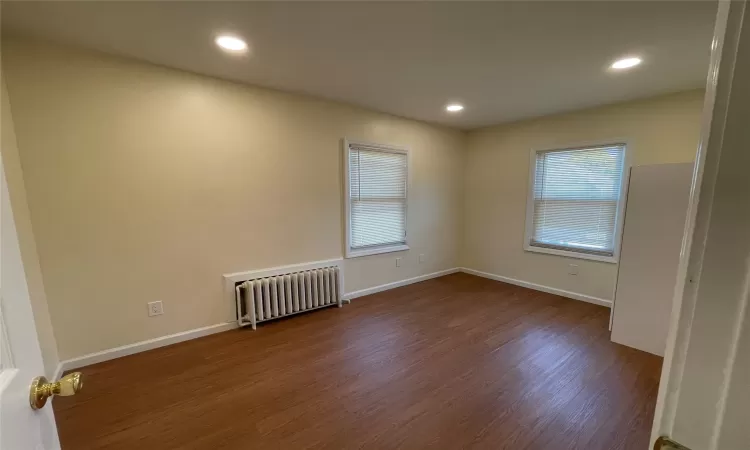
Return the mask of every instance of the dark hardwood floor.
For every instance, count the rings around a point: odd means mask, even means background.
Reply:
[[[342,309],[332,308],[262,325],[254,332],[248,329],[227,332],[83,368],[85,388],[76,396],[53,400],[63,449],[410,449],[647,449],[662,359],[609,341],[607,308],[463,274],[456,274],[357,299]]]

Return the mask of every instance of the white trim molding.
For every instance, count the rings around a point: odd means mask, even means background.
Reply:
[[[340,270],[343,270],[343,259],[337,258],[335,259],[323,260],[306,263],[297,264],[268,268],[264,269],[247,271],[225,274],[223,276],[226,280],[232,283],[241,282],[253,279],[267,277],[287,273],[298,272],[316,269],[333,266],[338,266]]]
[[[347,259],[372,255],[409,250],[408,241],[408,214],[411,173],[411,153],[408,148],[389,145],[372,143],[344,138],[342,140],[343,174],[342,178],[344,183],[343,190],[343,206],[345,214],[344,221],[345,228],[344,245],[344,254]],[[404,241],[383,244],[367,248],[352,248],[351,244],[352,240],[351,225],[350,161],[349,154],[351,146],[366,147],[379,152],[403,154],[407,158],[406,177],[404,222],[405,230]]]
[[[527,193],[524,238],[523,246],[525,251],[549,254],[572,258],[592,260],[609,263],[618,263],[627,197],[627,193],[631,163],[632,146],[628,139],[609,139],[598,142],[582,142],[550,148],[534,148],[530,149],[529,171]],[[620,195],[618,199],[615,220],[615,227],[613,239],[613,255],[601,255],[578,250],[572,247],[564,248],[551,248],[532,245],[533,229],[533,221],[535,205],[534,196],[536,180],[536,174],[537,154],[541,153],[579,149],[587,149],[613,147],[623,148],[623,164],[620,185]]]
[[[461,268],[460,271],[465,273],[482,277],[523,287],[535,290],[565,297],[611,308],[613,301],[605,299],[555,288],[525,281],[503,276],[480,271],[468,268]]]
[[[232,321],[186,331],[97,352],[62,361],[57,366],[54,379],[59,379],[64,372],[102,362],[198,338],[238,328],[237,321]],[[303,264],[284,266],[256,271],[242,272],[223,275],[228,282],[245,280],[249,276],[253,278],[290,270],[295,271],[308,270],[319,267],[327,267],[333,265],[341,265],[341,259],[335,259]],[[366,289],[344,294],[343,299],[347,300],[399,287],[458,272],[459,268],[453,268],[408,279],[377,286]]]
[[[460,272],[461,268],[452,268],[407,279],[380,285],[369,288],[351,292],[345,294],[343,298],[346,300],[350,300],[356,298],[365,296],[392,289],[427,280],[455,273]]]
[[[56,371],[56,380],[64,372],[70,370],[142,352],[202,337],[238,328],[236,321],[232,321],[186,331],[139,342],[85,355],[80,357],[70,359],[60,362]]]
[[[347,253],[347,258],[353,258],[373,255],[387,253],[406,251],[410,250],[409,246],[405,244],[396,244],[398,245],[393,245],[377,246],[370,248],[358,250],[350,250],[348,254]]]
[[[62,377],[64,370],[70,370],[68,369],[64,369],[64,365],[63,362],[59,362],[54,373],[52,376],[51,380],[56,381],[60,379]],[[54,399],[54,396],[50,398],[50,400]]]
[[[237,321],[232,321],[186,331],[109,349],[62,361],[58,365],[53,378],[58,380],[64,372],[75,369],[162,347],[238,328]],[[455,273],[461,272],[544,292],[608,307],[612,305],[611,301],[595,297],[562,290],[524,281],[467,268],[453,268],[444,270],[347,293],[343,295],[343,300],[349,300],[444,276]],[[225,275],[225,280],[242,280],[249,274],[253,277],[267,273],[289,270],[305,270],[322,265],[335,265],[341,262],[341,259],[279,267],[260,271],[235,273]]]

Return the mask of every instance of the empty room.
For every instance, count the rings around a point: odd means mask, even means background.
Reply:
[[[76,449],[747,449],[750,359],[746,284],[748,199],[747,106],[750,90],[750,29],[746,1],[674,1],[426,2],[2,1],[2,106],[2,306],[0,317],[0,446],[3,450]]]

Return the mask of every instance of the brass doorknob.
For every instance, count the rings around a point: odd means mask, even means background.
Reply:
[[[83,387],[82,376],[81,372],[74,372],[65,376],[56,382],[50,382],[43,376],[35,378],[32,382],[30,389],[30,394],[29,398],[31,407],[34,410],[44,407],[48,398],[55,395],[64,396],[70,396],[76,394]]]

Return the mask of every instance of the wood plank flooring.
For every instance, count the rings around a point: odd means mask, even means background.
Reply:
[[[456,274],[357,299],[342,309],[332,308],[258,326],[258,331],[235,330],[87,367],[84,388],[76,397],[56,398],[53,402],[63,449],[426,449],[647,449],[662,359],[609,341],[607,308],[463,274]]]

